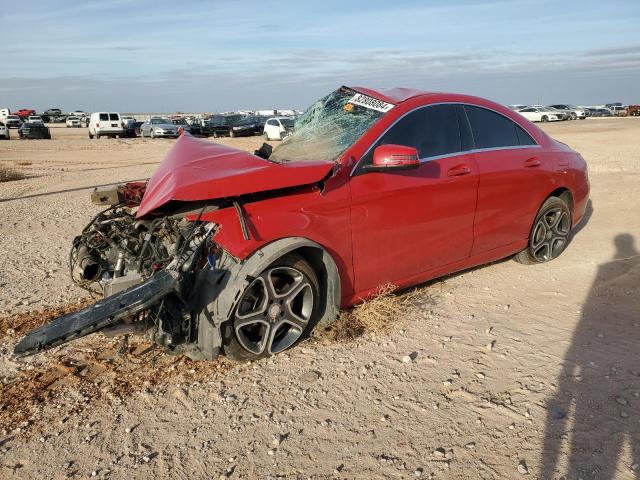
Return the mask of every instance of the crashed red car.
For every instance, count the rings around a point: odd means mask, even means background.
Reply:
[[[253,154],[183,135],[147,184],[130,184],[92,194],[96,202],[110,205],[75,238],[70,255],[72,278],[83,287],[100,291],[106,297],[84,310],[64,316],[29,333],[14,349],[17,354],[31,354],[99,330],[113,334],[143,331],[170,352],[181,353],[195,359],[210,359],[222,352],[235,359],[255,359],[281,352],[303,339],[318,321],[333,319],[340,308],[352,305],[387,283],[403,288],[443,275],[513,255],[523,263],[543,263],[558,257],[567,246],[572,228],[583,218],[589,193],[586,163],[578,153],[552,138],[518,114],[495,103],[471,96],[401,89],[381,90],[342,87],[311,106],[296,123],[294,133],[273,150],[266,143]]]

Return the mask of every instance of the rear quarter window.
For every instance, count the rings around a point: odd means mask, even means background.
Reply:
[[[537,145],[535,141],[533,139],[523,128],[518,125],[514,123],[514,125],[519,143],[519,145]]]
[[[476,149],[507,147],[520,145],[514,122],[503,116],[497,113],[484,108],[473,106],[465,105],[464,108],[470,123],[474,139]]]

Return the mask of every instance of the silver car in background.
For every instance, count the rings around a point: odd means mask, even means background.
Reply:
[[[147,137],[156,138],[160,137],[167,138],[177,138],[179,135],[178,126],[174,125],[170,119],[161,117],[152,117],[151,119],[143,123],[140,127],[140,134],[142,138]]]

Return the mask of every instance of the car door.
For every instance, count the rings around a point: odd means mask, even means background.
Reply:
[[[465,153],[470,144],[470,132],[461,131],[460,107],[452,104],[437,104],[421,107],[403,116],[374,143],[358,164],[350,181],[352,200],[352,234],[355,289],[360,293],[386,283],[401,285],[426,277],[429,271],[469,257],[473,241],[473,224],[478,183],[478,171],[472,155]],[[419,169],[389,172],[367,172],[366,165],[371,164],[375,147],[387,144],[395,144],[416,147],[421,158]]]
[[[549,187],[553,165],[549,165],[549,158],[542,154],[540,148],[529,134],[513,121],[499,113],[479,106],[464,105],[464,110],[468,119],[474,140],[474,155],[480,176],[477,207],[474,228],[474,243],[472,256],[521,241],[529,237],[533,217],[540,206],[538,202]]]

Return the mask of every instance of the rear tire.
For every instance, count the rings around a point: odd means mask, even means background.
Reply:
[[[542,122],[546,122],[548,121],[548,117],[545,115],[543,116],[542,116],[541,120]]]
[[[569,242],[572,222],[571,212],[566,202],[558,197],[550,197],[543,203],[536,216],[530,234],[527,248],[515,255],[514,260],[525,265],[529,265],[548,262],[558,257],[566,248]]]
[[[274,262],[250,283],[241,295],[231,318],[222,324],[221,329],[224,352],[230,359],[238,361],[251,361],[271,356],[291,348],[307,337],[321,316],[321,306],[320,283],[314,270],[303,258],[296,254],[287,254]],[[294,321],[288,323],[288,318]]]

